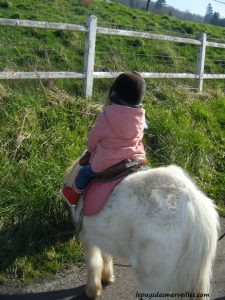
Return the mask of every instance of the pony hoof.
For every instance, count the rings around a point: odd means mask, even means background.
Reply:
[[[103,283],[107,285],[109,285],[115,282],[115,276],[113,275],[108,278],[104,278],[103,276],[102,280],[102,284]]]
[[[102,287],[100,286],[91,287],[87,285],[85,288],[85,293],[88,298],[95,298],[101,295]]]

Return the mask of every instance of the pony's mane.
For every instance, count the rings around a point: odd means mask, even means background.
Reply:
[[[80,168],[79,164],[80,156],[78,159],[74,160],[71,166],[67,168],[64,176],[64,184],[71,186],[74,180],[74,179]]]

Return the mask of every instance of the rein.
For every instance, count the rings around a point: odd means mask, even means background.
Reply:
[[[78,237],[80,232],[82,228],[83,220],[83,207],[80,212],[79,218],[77,224],[76,222],[75,231],[75,236]],[[76,208],[75,209],[76,211]]]
[[[223,240],[221,239],[225,237],[225,233],[219,237],[218,241]]]

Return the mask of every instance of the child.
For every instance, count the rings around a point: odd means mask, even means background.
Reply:
[[[90,152],[90,163],[82,167],[72,187],[66,186],[63,189],[63,194],[66,200],[69,205],[76,205],[81,194],[89,183],[91,179],[97,177],[99,173],[112,166],[128,158],[134,158],[145,159],[145,152],[142,140],[144,132],[145,122],[145,111],[142,107],[142,103],[146,90],[146,84],[138,72],[126,72],[118,76],[112,85],[109,92],[109,103],[98,117],[95,125],[90,131],[88,138],[88,152]]]

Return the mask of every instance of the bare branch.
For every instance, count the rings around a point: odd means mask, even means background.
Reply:
[[[215,2],[220,3],[225,5],[225,2],[220,1],[218,0],[214,0]]]

